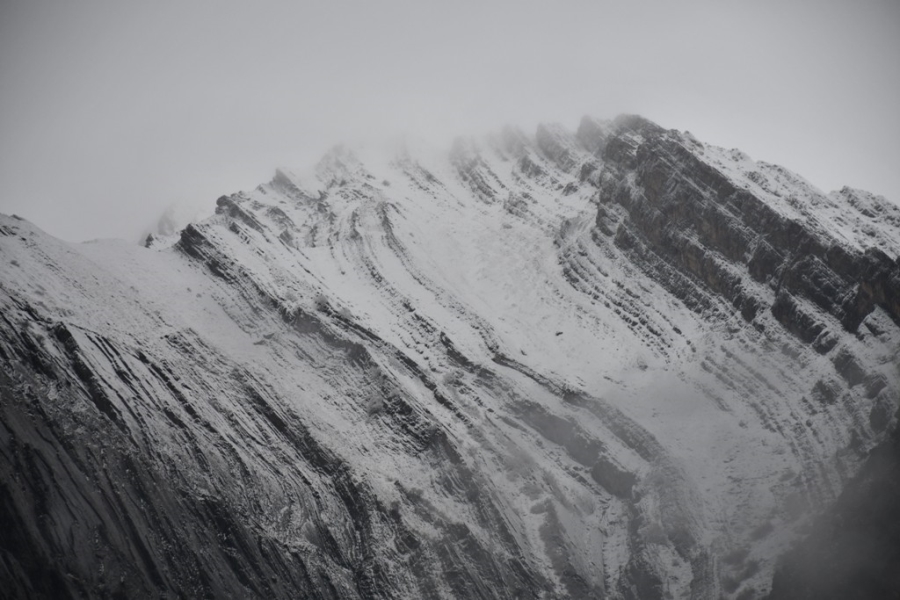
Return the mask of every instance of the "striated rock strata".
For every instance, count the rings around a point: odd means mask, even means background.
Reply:
[[[218,199],[215,216],[139,248],[115,241],[66,245],[16,217],[0,217],[0,543],[0,587],[17,597],[378,598],[757,598],[768,594],[776,560],[856,474],[862,461],[894,428],[900,378],[900,209],[866,192],[847,189],[827,195],[785,170],[627,115],[609,122],[585,118],[575,133],[543,125],[533,137],[511,128],[486,139],[460,139],[448,154],[412,144],[386,151],[335,149],[305,175],[280,169],[267,185]]]

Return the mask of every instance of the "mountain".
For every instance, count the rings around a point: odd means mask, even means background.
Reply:
[[[139,248],[119,241],[65,244],[16,217],[0,217],[0,583],[19,597],[374,598],[757,598],[769,593],[777,559],[802,536],[894,430],[900,384],[900,208],[866,192],[846,188],[826,195],[795,174],[632,115],[607,121],[585,118],[575,132],[543,125],[531,136],[510,127],[491,137],[458,140],[448,152],[408,142],[389,151],[337,148],[304,174],[283,169],[253,191],[219,197],[215,215]]]

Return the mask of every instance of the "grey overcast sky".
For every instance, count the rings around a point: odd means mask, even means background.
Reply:
[[[558,122],[573,129],[584,114],[605,118],[624,112],[639,113],[667,127],[688,130],[707,142],[742,149],[754,158],[782,164],[826,191],[850,184],[900,201],[900,0],[796,1],[600,1],[423,0],[254,2],[2,0],[0,7],[0,212],[18,214],[70,242],[103,236],[136,239],[173,203],[213,205],[216,197],[269,181],[276,166],[304,167],[335,143],[411,134],[448,144],[455,135],[490,133],[509,123],[530,131],[540,122]]]

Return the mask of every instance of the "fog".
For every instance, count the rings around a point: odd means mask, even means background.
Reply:
[[[6,0],[0,10],[0,212],[20,214],[56,236],[73,241],[99,237],[137,238],[171,205],[211,209],[216,197],[268,181],[277,166],[303,167],[336,143],[410,134],[449,144],[454,136],[493,132],[510,123],[531,131],[539,122],[559,122],[573,129],[585,113],[606,119],[622,112],[639,113],[667,127],[688,130],[707,142],[742,149],[754,158],[782,164],[826,191],[850,184],[900,201],[900,68],[900,3],[891,0],[851,2],[470,2],[159,2],[145,3]]]

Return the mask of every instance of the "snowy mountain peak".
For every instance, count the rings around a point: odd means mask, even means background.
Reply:
[[[3,468],[18,478],[2,499],[15,527],[8,589],[137,596],[172,593],[215,597],[438,598],[753,598],[767,592],[775,562],[817,511],[833,500],[867,455],[893,429],[900,381],[900,274],[897,212],[877,197],[847,189],[826,196],[796,175],[632,115],[608,121],[584,118],[575,132],[550,124],[529,135],[510,127],[486,139],[460,139],[446,152],[408,144],[389,153],[337,147],[305,173],[279,169],[268,184],[218,199],[216,214],[147,249],[110,244],[66,245],[13,218],[0,219],[1,332]],[[41,584],[42,568],[56,574]],[[94,547],[94,559],[75,551]]]

